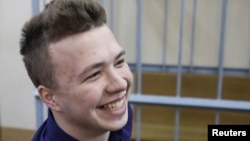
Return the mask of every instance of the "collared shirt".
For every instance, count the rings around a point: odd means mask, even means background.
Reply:
[[[49,109],[48,117],[44,122],[39,128],[36,132],[32,139],[32,141],[77,141],[77,140],[62,130],[57,124],[54,119],[51,111]],[[125,126],[121,129],[117,131],[114,131],[110,132],[109,141],[130,141],[131,139],[132,126],[133,114],[132,110],[130,105],[128,103],[128,120]]]

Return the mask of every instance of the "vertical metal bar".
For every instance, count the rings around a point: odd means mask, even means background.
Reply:
[[[176,95],[178,97],[180,97],[181,93],[181,83],[182,79],[181,81],[182,75],[182,53],[183,43],[182,45],[183,41],[182,43],[183,36],[183,32],[184,18],[184,0],[181,0],[181,6],[180,19],[179,40],[179,45],[178,60],[178,67],[177,82],[177,88],[176,92],[177,90]]]
[[[104,7],[105,1],[106,0],[99,0],[100,4]]]
[[[136,61],[137,79],[137,95],[141,95],[142,79],[142,63],[141,59],[142,53],[142,19],[142,0],[137,0],[137,14],[136,31]],[[136,131],[136,141],[140,141],[141,135],[141,108],[139,104],[137,107],[137,108]]]
[[[191,45],[190,60],[190,70],[188,71],[193,72],[193,68],[194,66],[193,62],[194,58],[194,48],[195,34],[196,20],[196,14],[197,0],[193,0],[193,8],[192,23],[192,28],[191,41]]]
[[[222,12],[221,25],[220,38],[219,55],[219,61],[218,65],[219,69],[218,74],[218,83],[217,96],[217,100],[220,100],[222,96],[223,79],[223,68],[224,56],[225,40],[226,25],[227,9],[227,2],[228,2],[227,0],[223,0],[222,7]],[[216,112],[215,123],[217,124],[219,123],[220,113],[219,111]]]
[[[109,28],[110,26],[111,31],[114,31],[114,0],[110,0],[110,12],[109,10],[110,17],[109,22],[110,20],[109,24],[110,22]]]
[[[37,15],[35,14],[39,13],[40,8],[39,5],[39,0],[32,0],[32,15]]]
[[[167,38],[167,18],[168,12],[167,14],[168,4],[168,0],[165,0],[164,5],[164,17],[163,32],[163,47],[162,51],[163,49],[162,53],[163,51],[162,61],[163,65],[162,63],[162,69],[164,73],[166,70],[166,62],[167,46],[167,42],[166,44]]]
[[[174,135],[175,133],[174,140],[174,141],[178,141],[179,139],[179,132],[180,122],[179,124],[180,120],[180,108],[176,108],[175,113],[175,130]]]
[[[183,33],[184,17],[184,11],[185,5],[184,0],[181,0],[181,4],[180,19],[179,40],[179,46],[178,63],[178,69],[177,80],[176,97],[180,97],[181,95],[181,89],[182,73],[182,53],[183,43],[182,45]],[[180,126],[179,124],[180,112],[178,107],[175,112],[175,135],[174,140],[177,141],[179,140],[179,126]]]
[[[215,120],[215,124],[219,124],[220,122],[220,111],[218,110],[216,110]]]
[[[142,60],[142,36],[141,38],[142,32],[142,0],[137,0],[137,15],[136,32],[136,62],[137,78],[137,94],[141,94],[142,80],[142,63],[141,58]]]
[[[36,107],[36,126],[38,129],[43,122],[44,121],[43,104],[38,95],[37,89],[35,87],[34,92]]]
[[[36,105],[36,124],[37,128],[42,124],[43,120],[43,105],[39,97],[38,98],[38,93],[35,87],[34,93]],[[39,13],[40,9],[39,0],[32,0],[32,14],[33,16]]]
[[[220,38],[219,55],[219,60],[218,64],[219,70],[218,74],[219,76],[218,81],[217,98],[217,99],[221,99],[222,93],[223,76],[223,66],[224,56],[225,40],[226,24],[227,8],[227,0],[223,0],[222,9],[221,27]]]

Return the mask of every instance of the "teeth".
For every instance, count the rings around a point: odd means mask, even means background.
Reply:
[[[110,110],[115,110],[120,109],[123,105],[125,101],[125,98],[122,99],[116,102],[108,104],[103,106],[105,108],[103,109]]]

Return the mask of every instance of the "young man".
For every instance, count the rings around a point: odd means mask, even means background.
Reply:
[[[130,141],[132,126],[132,111],[128,99],[133,78],[130,70],[125,60],[125,51],[117,42],[114,36],[106,24],[106,15],[104,10],[95,0],[52,0],[45,8],[42,12],[34,17],[23,26],[22,33],[22,37],[20,42],[21,48],[20,52],[23,56],[23,60],[29,76],[38,91],[40,99],[48,106],[49,110],[48,118],[46,120],[37,131],[32,140],[33,141],[126,141]]]

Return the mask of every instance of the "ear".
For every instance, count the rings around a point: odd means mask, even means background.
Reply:
[[[43,102],[47,106],[51,109],[57,111],[61,110],[60,109],[59,105],[55,99],[55,94],[53,94],[52,90],[49,89],[42,85],[41,85],[36,89],[38,89],[38,93],[40,98]]]

